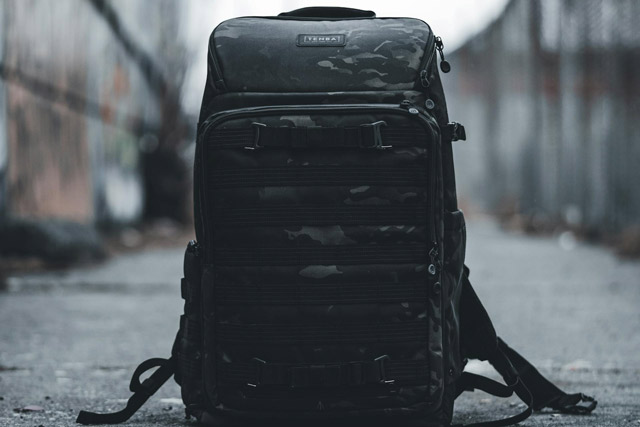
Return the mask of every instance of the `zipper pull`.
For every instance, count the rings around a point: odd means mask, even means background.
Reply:
[[[440,269],[441,265],[439,257],[439,253],[438,248],[436,243],[434,241],[432,249],[429,252],[430,261],[431,263],[428,267],[428,271],[430,275],[435,276]]]
[[[440,65],[440,69],[441,69],[443,73],[447,73],[451,71],[451,66],[449,62],[445,60],[445,57],[443,52],[444,48],[444,45],[442,40],[441,37],[437,36],[435,42],[436,49],[438,50],[441,60]]]

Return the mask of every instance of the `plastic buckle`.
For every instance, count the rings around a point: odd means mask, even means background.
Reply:
[[[253,383],[249,382],[246,385],[250,387],[256,388],[261,383],[262,373],[262,366],[266,364],[266,361],[254,357],[251,361],[255,363],[255,378]]]
[[[254,138],[253,145],[251,146],[245,146],[244,149],[249,150],[256,150],[263,147],[259,145],[260,134],[260,130],[261,128],[265,128],[268,126],[265,124],[256,122],[252,122],[251,125],[254,129],[255,130],[254,134]]]
[[[466,140],[466,132],[464,126],[457,122],[453,122],[449,125],[453,125],[452,132],[452,141],[465,140]]]
[[[362,124],[361,127],[371,127],[373,130],[374,144],[371,146],[362,146],[362,148],[385,149],[392,148],[392,145],[383,145],[382,139],[381,128],[382,126],[386,126],[388,124],[384,121],[378,121],[368,124]]]
[[[386,378],[385,366],[385,361],[390,360],[390,357],[387,355],[383,355],[378,357],[373,361],[377,362],[379,371],[380,378],[380,382],[384,384],[392,384],[396,381],[395,380],[389,379]]]

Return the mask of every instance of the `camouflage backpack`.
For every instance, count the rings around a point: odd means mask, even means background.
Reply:
[[[376,18],[374,12],[343,8],[306,8],[272,17],[244,17],[225,21],[212,32],[209,45],[208,72],[198,128],[194,178],[196,242],[191,242],[186,250],[181,294],[186,304],[170,359],[149,359],[138,367],[131,382],[132,396],[125,410],[107,415],[81,411],[77,422],[87,424],[125,422],[172,374],[180,386],[187,414],[206,424],[221,425],[239,420],[287,422],[377,420],[392,426],[404,420],[430,426],[450,426],[455,398],[465,390],[479,389],[505,398],[517,392],[527,409],[506,419],[473,425],[497,426],[517,423],[544,406],[571,413],[589,413],[597,403],[585,395],[563,393],[499,338],[469,282],[464,260],[466,236],[463,214],[457,206],[451,142],[465,137],[464,126],[449,121],[438,69],[449,72],[441,41],[424,21],[408,18]],[[505,379],[505,384],[463,371],[468,358],[488,360]],[[140,383],[140,374],[157,367],[151,377]]]

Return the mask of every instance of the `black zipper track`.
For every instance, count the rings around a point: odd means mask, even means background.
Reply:
[[[226,92],[227,90],[226,85],[224,81],[224,77],[221,70],[219,66],[219,62],[216,51],[215,46],[215,40],[216,39],[212,38],[212,43],[210,43],[209,50],[211,61],[213,66],[213,70],[211,70],[214,74],[214,88],[222,92]],[[221,83],[219,88],[218,83]]]

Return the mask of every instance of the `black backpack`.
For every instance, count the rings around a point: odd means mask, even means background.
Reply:
[[[473,425],[496,426],[517,423],[544,406],[567,413],[589,413],[597,406],[593,398],[579,394],[567,395],[544,378],[534,367],[497,337],[490,320],[470,284],[465,264],[465,220],[457,205],[451,142],[465,137],[464,126],[449,121],[439,70],[449,72],[441,41],[423,21],[410,18],[376,18],[374,12],[343,8],[306,8],[272,17],[245,17],[224,21],[210,37],[208,74],[197,132],[194,184],[196,242],[187,245],[181,289],[186,304],[170,359],[148,359],[135,370],[130,388],[133,393],[125,410],[107,415],[81,411],[77,421],[83,425],[125,422],[172,374],[181,388],[187,415],[205,424],[224,425],[227,421],[286,422],[376,420],[393,426],[403,420],[430,426],[450,426],[455,398],[466,390],[479,389],[504,398],[516,393],[526,404],[526,410],[507,419]],[[504,384],[462,370],[469,358],[488,360],[505,379]],[[140,383],[140,375],[157,367],[150,377]]]

